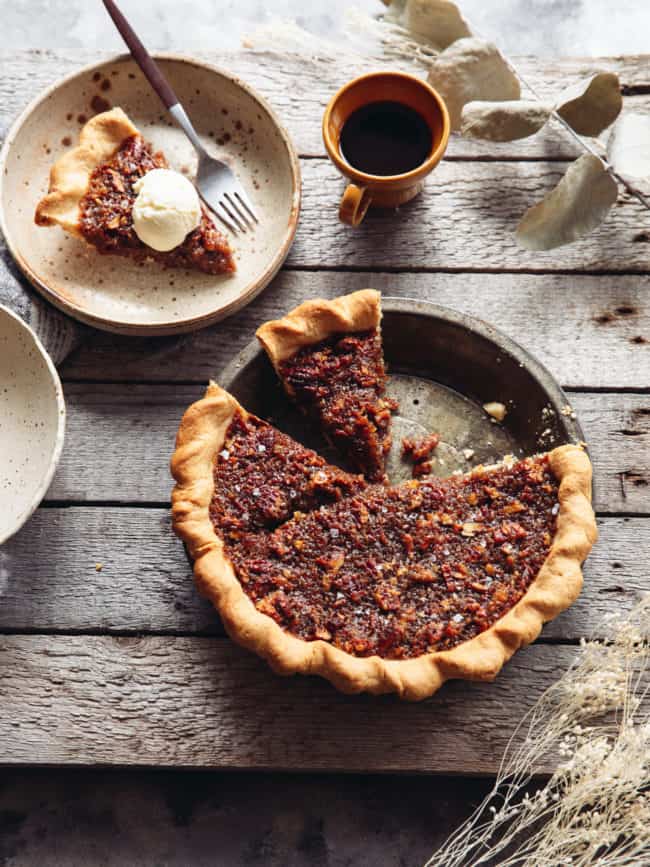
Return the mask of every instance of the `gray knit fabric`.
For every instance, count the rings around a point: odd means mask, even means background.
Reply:
[[[66,316],[41,298],[37,294],[20,272],[0,235],[0,304],[5,305],[22,317],[33,328],[56,365],[60,364],[69,353],[80,344],[85,328],[74,320]]]

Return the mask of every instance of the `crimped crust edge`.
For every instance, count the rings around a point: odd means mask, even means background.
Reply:
[[[256,335],[276,370],[283,361],[291,357],[302,348],[319,343],[337,334],[364,331],[379,327],[381,319],[380,292],[367,288],[331,300],[317,299],[305,301],[280,319],[268,321],[258,328]]]
[[[65,153],[55,162],[50,171],[49,191],[37,204],[35,215],[36,224],[42,226],[58,225],[73,235],[80,236],[80,216],[79,205],[88,188],[91,175],[97,167],[111,158],[126,139],[140,133],[122,109],[117,107],[92,117],[80,130],[78,145]]]

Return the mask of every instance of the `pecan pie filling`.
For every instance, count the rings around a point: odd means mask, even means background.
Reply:
[[[255,417],[236,414],[231,422],[223,448],[218,454],[215,469],[215,492],[210,509],[211,520],[229,547],[241,551],[244,558],[249,547],[254,544],[254,535],[272,529],[293,517],[296,512],[308,512],[324,504],[334,502],[365,487],[364,479],[327,464],[318,454],[304,447],[269,424]]]
[[[391,445],[390,428],[391,412],[397,408],[397,403],[385,396],[386,378],[380,334],[375,328],[369,331],[340,336],[302,349],[280,365],[280,373],[289,391],[304,411],[316,421],[335,446],[348,457],[354,467],[372,481],[381,481],[384,477],[384,462]]]
[[[154,153],[152,147],[139,135],[133,135],[125,140],[111,159],[100,165],[92,172],[87,192],[80,201],[80,227],[83,237],[101,253],[126,255],[136,259],[150,258],[172,267],[186,267],[212,274],[232,273],[235,269],[232,252],[226,238],[216,227],[203,207],[199,226],[186,237],[182,244],[170,251],[161,253],[143,244],[133,229],[132,211],[136,195],[132,185],[150,170],[169,167],[163,153]]]
[[[542,567],[552,542],[558,509],[558,484],[544,455],[447,479],[414,480],[390,489],[382,485],[366,486],[361,478],[341,472],[262,421],[235,416],[214,467],[215,491],[209,514],[245,591],[260,611],[271,617],[288,632],[306,641],[323,639],[353,655],[405,659],[452,648],[482,632],[504,615],[524,594]]]

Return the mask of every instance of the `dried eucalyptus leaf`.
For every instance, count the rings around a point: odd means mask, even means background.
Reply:
[[[466,104],[462,110],[460,131],[463,136],[497,142],[505,142],[512,141],[533,135],[545,125],[552,112],[552,106],[537,101],[523,100],[510,100],[505,102],[475,101]]]
[[[638,179],[650,179],[650,116],[632,113],[621,116],[618,120],[613,129],[607,145],[607,152],[609,161],[615,170],[623,176]]]
[[[578,134],[592,137],[597,136],[615,121],[622,108],[622,99],[618,76],[610,72],[601,72],[566,89],[561,95],[556,104],[556,111]]]
[[[606,170],[601,160],[591,154],[585,154],[572,163],[556,188],[540,202],[525,213],[516,230],[517,241],[524,249],[539,251],[552,249],[575,241],[592,231],[604,220],[618,196],[618,186]]]
[[[494,44],[475,38],[464,38],[456,41],[432,61],[427,80],[438,91],[445,101],[449,111],[452,129],[456,130],[460,129],[462,109],[465,104],[478,100],[493,100],[497,101],[518,99],[520,95],[519,81]]]
[[[459,39],[471,36],[471,32],[467,23],[460,12],[457,5],[449,0],[407,0],[402,18],[403,25],[417,38],[426,40],[438,50],[443,50]]]

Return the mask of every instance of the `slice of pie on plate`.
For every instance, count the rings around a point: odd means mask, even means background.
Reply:
[[[443,480],[428,477],[396,486],[368,485],[362,477],[346,474],[243,409],[233,397],[213,382],[202,399],[189,408],[180,425],[171,469],[177,482],[172,496],[174,529],[190,548],[199,589],[214,602],[231,637],[267,660],[277,673],[321,674],[343,692],[397,693],[408,700],[429,697],[449,678],[491,680],[518,648],[536,639],[543,625],[575,601],[582,584],[581,565],[597,536],[591,504],[591,465],[585,452],[573,444],[518,461],[511,459]]]
[[[39,226],[59,226],[69,233],[82,238],[100,252],[127,256],[137,260],[152,259],[168,267],[192,269],[212,274],[226,274],[235,271],[233,254],[226,237],[217,229],[207,211],[202,205],[199,225],[177,246],[167,251],[156,250],[142,242],[134,229],[133,208],[136,197],[134,184],[151,170],[168,168],[166,158],[146,141],[121,108],[115,108],[92,117],[81,129],[78,146],[61,156],[52,167],[48,193],[37,205],[35,220]]]
[[[370,481],[381,481],[385,475],[385,462],[391,443],[390,431],[391,413],[396,407],[395,402],[385,396],[386,376],[380,330],[381,312],[379,293],[370,288],[331,300],[318,299],[305,302],[281,319],[265,323],[258,329],[257,334],[288,394],[350,463]]]

